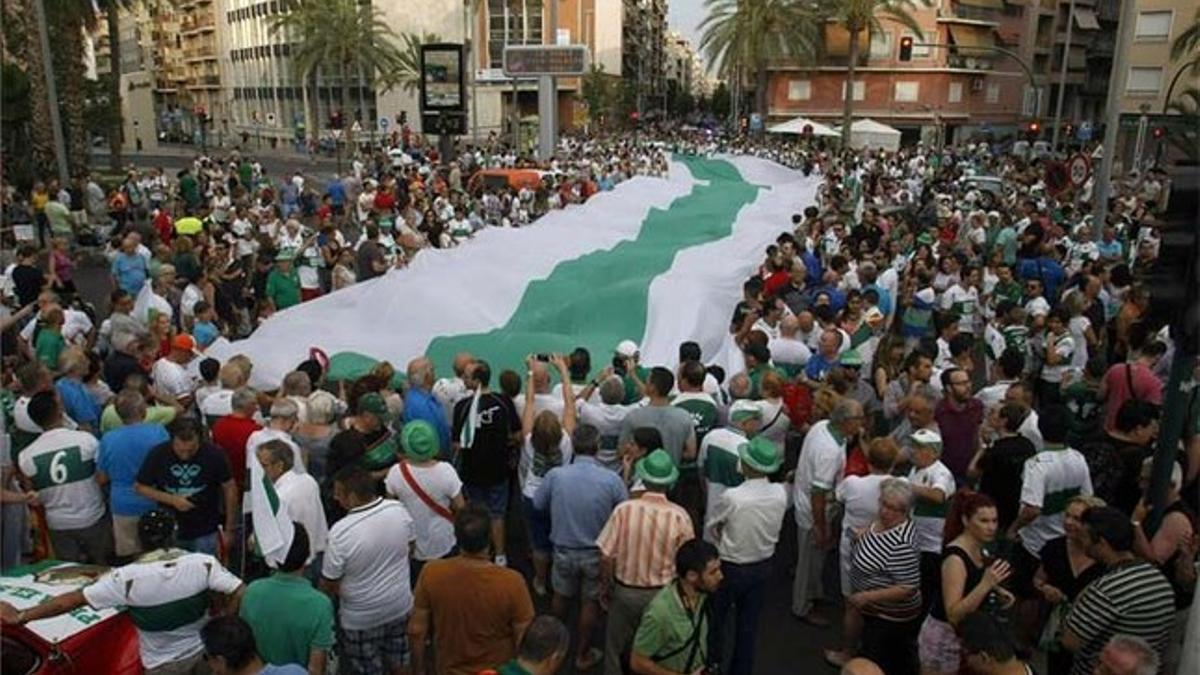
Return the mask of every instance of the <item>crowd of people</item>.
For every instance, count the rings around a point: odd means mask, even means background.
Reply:
[[[758,656],[761,614],[788,567],[793,629],[828,629],[824,660],[848,673],[1064,673],[1175,672],[1196,584],[1198,479],[1200,470],[1200,367],[1192,366],[1184,431],[1161,514],[1148,493],[1168,366],[1180,346],[1154,312],[1144,276],[1156,263],[1169,182],[1157,171],[1119,181],[1099,242],[1089,208],[1091,186],[1052,195],[1036,165],[986,144],[841,153],[811,146],[663,130],[656,134],[567,139],[559,159],[540,165],[487,145],[448,163],[420,144],[356,160],[351,173],[324,184],[300,174],[277,181],[250,158],[201,158],[171,181],[161,171],[135,172],[107,194],[83,180],[83,205],[52,182],[5,193],[7,219],[25,238],[6,273],[3,331],[3,569],[40,557],[115,566],[91,585],[22,611],[0,602],[0,622],[19,625],[84,606],[129,608],[148,673],[477,673],[632,672],[646,675],[767,672]],[[447,374],[419,354],[406,364],[403,386],[387,362],[357,381],[332,384],[321,354],[297,364],[274,391],[252,390],[249,358],[208,359],[203,350],[220,336],[243,336],[273,312],[402,267],[423,248],[457,246],[483,227],[519,227],[635,175],[666,175],[669,151],[761,155],[821,177],[819,196],[781,227],[732,312],[729,330],[745,358],[738,373],[707,363],[697,342],[683,342],[673,363],[644,363],[633,339],[614,344],[612,353],[530,354],[523,372],[493,370],[486,354],[459,354]],[[90,231],[105,232],[113,289],[103,321],[73,284],[74,253]],[[279,556],[258,556],[249,517],[253,476],[262,474],[295,526]],[[540,186],[494,187],[472,177],[492,167],[541,170]],[[997,176],[995,191],[971,178]]]

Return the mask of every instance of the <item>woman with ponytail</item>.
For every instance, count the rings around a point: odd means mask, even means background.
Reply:
[[[944,545],[940,568],[940,582],[936,584],[930,611],[922,626],[918,640],[922,675],[953,675],[960,671],[961,645],[955,633],[957,623],[976,610],[995,604],[1007,607],[1015,600],[1012,594],[999,586],[1012,574],[1008,563],[994,558],[987,547],[993,543],[998,529],[997,506],[989,496],[964,489],[955,495],[945,522]]]

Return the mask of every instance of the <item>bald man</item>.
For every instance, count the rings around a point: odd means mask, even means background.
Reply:
[[[408,389],[404,402],[404,423],[422,419],[432,425],[438,434],[441,453],[448,453],[451,447],[450,428],[444,407],[434,396],[431,390],[435,381],[435,369],[433,364],[427,357],[419,357],[409,362],[407,369]]]
[[[553,396],[551,386],[550,373],[546,363],[535,360],[526,376],[530,378],[534,389],[534,402],[535,416],[545,410],[552,411],[561,422],[564,409],[562,396]],[[514,399],[514,403],[519,414],[523,413],[525,401],[523,396],[519,396]]]
[[[841,675],[885,675],[883,670],[873,662],[865,658],[857,657],[847,662],[840,671]]]
[[[787,315],[780,321],[779,330],[779,336],[768,343],[768,347],[775,367],[783,372],[790,378],[794,378],[801,373],[811,357],[811,350],[799,336],[800,320],[796,315]]]

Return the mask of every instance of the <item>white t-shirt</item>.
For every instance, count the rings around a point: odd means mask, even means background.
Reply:
[[[1046,299],[1040,296],[1030,300],[1025,303],[1024,308],[1026,312],[1030,317],[1043,316],[1049,315],[1050,307]]]
[[[949,497],[956,491],[956,482],[952,473],[939,459],[923,469],[912,468],[908,477],[910,482],[916,486],[939,489],[947,497],[942,503],[937,504],[916,498],[913,518],[918,547],[923,552],[940,553],[942,549],[942,539],[946,514],[949,508]]]
[[[304,526],[309,539],[310,546],[309,563],[318,554],[326,549],[328,534],[328,526],[320,495],[320,486],[310,474],[289,471],[282,474],[273,482],[279,499],[285,505],[288,516],[294,521]]]
[[[768,345],[772,362],[776,364],[784,364],[799,367],[805,366],[813,353],[804,342],[795,338],[779,337],[770,341]]]
[[[810,500],[813,488],[818,488],[831,493],[827,502],[827,508],[832,509],[835,503],[834,494],[843,477],[845,462],[845,440],[837,440],[829,428],[830,422],[825,419],[813,425],[804,439],[794,479],[793,495],[796,521],[799,527],[811,530],[814,520]]]
[[[535,452],[531,442],[531,435],[527,435],[523,443],[519,466],[519,473],[522,485],[522,494],[526,497],[533,499],[546,473],[555,466],[547,466],[544,472],[535,471],[534,462]],[[573,455],[573,447],[569,435],[563,431],[559,445],[559,451],[561,455],[561,463],[556,466],[565,466],[571,463]]]
[[[1080,315],[1071,318],[1068,325],[1069,332],[1072,338],[1074,347],[1070,365],[1072,369],[1082,372],[1089,359],[1089,351],[1085,333],[1091,326],[1091,321],[1086,316]]]
[[[412,519],[403,505],[398,501],[379,498],[349,512],[330,529],[322,570],[323,577],[339,582],[339,618],[343,629],[360,631],[380,626],[406,618],[412,610],[413,598],[410,588],[409,546],[416,539]]]
[[[633,405],[594,403],[587,401],[578,401],[577,406],[580,424],[589,424],[596,427],[600,435],[600,446],[597,455],[597,459],[601,464],[610,468],[616,468],[619,464],[618,456],[619,448],[619,440],[622,423],[629,412],[639,406]]]
[[[1063,518],[1067,503],[1075,496],[1091,496],[1093,491],[1089,469],[1082,454],[1072,448],[1042,449],[1038,454],[1026,460],[1024,465],[1020,500],[1022,504],[1039,508],[1041,512],[1036,519],[1017,532],[1022,544],[1030,554],[1039,557],[1040,550],[1048,540],[1064,535]]]
[[[157,360],[153,367],[151,375],[155,388],[175,398],[190,396],[194,391],[196,384],[193,378],[188,374],[187,368],[164,357]]]
[[[28,413],[28,406],[31,398],[27,396],[21,396],[15,400],[13,410],[13,419],[16,428],[21,431],[32,434],[41,434],[44,430],[32,420]],[[78,428],[78,424],[64,412],[63,415],[63,428],[74,430]]]
[[[838,487],[835,493],[837,501],[843,505],[843,532],[865,529],[874,521],[878,514],[881,482],[893,476],[872,474],[863,476],[848,476]]]
[[[554,413],[561,421],[563,413],[564,406],[561,394],[557,397],[550,394],[535,394],[534,399],[534,418],[543,411],[548,410]],[[518,414],[523,414],[525,402],[525,395],[523,394],[514,398],[514,405]]]
[[[196,304],[204,299],[203,293],[199,287],[194,284],[188,284],[183,291],[181,296],[180,305],[181,315],[186,318],[192,318],[195,313],[194,308]]]
[[[959,314],[959,331],[974,334],[976,330],[979,302],[977,289],[973,287],[965,289],[960,284],[956,283],[945,291],[941,297],[941,310],[946,311],[954,310]]]
[[[104,496],[94,478],[99,441],[89,433],[57,427],[43,433],[19,453],[18,466],[21,472],[30,479],[45,509],[47,525],[52,530],[70,530],[86,528],[98,522],[105,514]]]
[[[82,347],[86,342],[87,337],[93,327],[93,323],[86,313],[68,308],[64,308],[64,323],[60,334],[66,343]],[[20,337],[27,342],[32,341],[38,321],[28,321],[20,333]],[[36,318],[41,319],[40,311]]]
[[[456,542],[453,523],[435,512],[417,495],[401,472],[400,463],[391,467],[384,481],[388,495],[397,499],[405,506],[413,520],[416,536],[416,541],[414,557],[419,560],[431,560],[443,557],[452,550]],[[450,510],[451,501],[461,494],[463,484],[452,464],[440,461],[428,466],[407,465],[414,480],[429,498],[444,508]]]
[[[1044,364],[1041,373],[1041,380],[1050,383],[1061,383],[1065,372],[1071,368],[1075,347],[1074,341],[1069,332],[1056,336],[1048,332],[1045,339],[1053,341],[1053,346],[1060,359],[1057,365]]]
[[[171,551],[163,559],[147,562],[136,562],[113,570],[82,590],[87,603],[97,609],[117,607],[172,609],[148,614],[131,613],[137,630],[142,665],[148,670],[193,656],[204,649],[199,633],[208,620],[208,591],[232,595],[243,582],[208,554]],[[182,625],[169,627],[180,621],[188,621]]]

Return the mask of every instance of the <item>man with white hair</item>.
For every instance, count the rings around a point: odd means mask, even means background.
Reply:
[[[435,368],[431,360],[425,357],[419,357],[409,362],[407,369],[408,384],[409,388],[404,400],[404,422],[423,420],[430,423],[438,433],[440,447],[444,452],[451,448],[450,426],[443,406],[431,392],[436,378]]]
[[[638,406],[623,404],[625,392],[621,378],[613,375],[611,368],[606,368],[599,377],[591,381],[575,399],[579,416],[579,424],[588,424],[598,428],[600,435],[597,461],[607,468],[614,470],[620,470],[619,441],[622,425],[627,414]],[[599,402],[593,402],[594,398],[593,393],[599,390]]]
[[[454,356],[453,366],[454,378],[439,378],[432,387],[433,396],[443,405],[447,420],[452,417],[454,407],[457,402],[467,397],[470,393],[464,381],[463,377],[474,362],[473,356],[467,352],[460,352]]]
[[[309,537],[310,547],[307,563],[313,566],[314,573],[320,570],[320,557],[325,551],[328,532],[328,526],[320,494],[320,487],[314,478],[296,467],[293,447],[283,440],[278,438],[265,441],[257,446],[253,456],[248,455],[248,461],[258,461],[262,464],[265,476],[271,480],[280,501],[285,506],[288,517],[303,526]]]
[[[280,441],[291,449],[294,458],[288,468],[295,473],[306,473],[303,453],[290,434],[297,424],[299,409],[295,402],[286,398],[274,400],[270,409],[270,418],[266,427],[252,433],[246,441],[246,454],[247,466],[257,458],[259,446],[271,441]]]
[[[1111,638],[1100,653],[1094,672],[1095,675],[1156,675],[1160,669],[1160,660],[1158,652],[1145,639],[1130,635],[1118,634]]]

